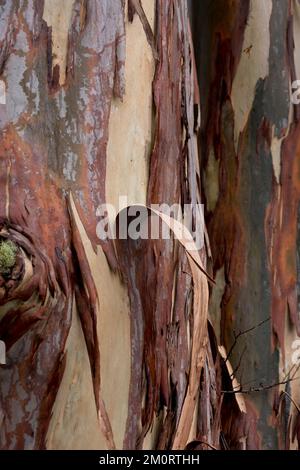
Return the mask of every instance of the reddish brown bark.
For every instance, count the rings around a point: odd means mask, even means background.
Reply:
[[[291,357],[291,336],[286,340],[287,336],[299,334],[299,303],[297,299],[299,276],[297,252],[299,193],[298,106],[291,107],[290,84],[296,79],[294,26],[298,22],[294,2],[274,2],[265,3],[266,8],[270,7],[270,15],[261,26],[263,20],[252,12],[256,2],[231,2],[230,6],[225,2],[218,2],[218,14],[215,2],[203,2],[196,18],[196,40],[202,108],[202,122],[201,145],[202,150],[201,173],[206,191],[206,202],[210,200],[211,186],[217,186],[214,202],[207,205],[206,216],[213,260],[213,270],[222,283],[219,303],[212,308],[219,309],[221,325],[220,340],[229,350],[234,343],[232,359],[242,386],[248,397],[250,417],[252,409],[257,417],[260,437],[259,448],[289,448],[292,444],[289,438],[294,405],[285,401],[287,406],[278,408],[279,382],[290,375]],[[240,111],[246,100],[236,101],[237,92],[233,85],[245,57],[249,58],[249,65],[239,83],[245,96],[254,97],[244,117]],[[262,52],[265,43],[257,41],[255,35],[266,31],[270,41],[264,58]],[[247,74],[251,77],[256,74],[253,66],[258,68],[256,82],[252,83]],[[246,29],[252,29],[247,43],[244,42]],[[234,334],[249,330],[235,342]],[[282,388],[290,394],[290,383],[285,383]],[[246,448],[259,445],[247,441]],[[251,57],[258,57],[256,64],[252,66]],[[279,426],[280,420],[286,424]]]

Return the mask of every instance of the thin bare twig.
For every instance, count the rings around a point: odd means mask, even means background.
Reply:
[[[240,393],[247,394],[259,392],[271,389],[276,387],[280,385],[284,385],[288,383],[293,381],[300,380],[300,375],[299,377],[293,378],[288,379],[283,381],[268,385],[257,387],[258,388],[255,387],[247,389],[243,389],[243,387],[238,388],[240,389],[233,390],[221,391],[221,393],[232,394]]]
[[[243,357],[247,349],[247,346],[245,346],[240,356],[239,361],[237,365],[233,371],[232,372],[230,376],[232,380],[235,377],[236,373],[238,370],[240,368]]]
[[[234,332],[233,332],[235,337],[234,341],[229,351],[225,360],[225,362],[227,361],[232,353],[233,350],[236,345],[237,342],[240,337],[258,328],[267,322],[270,321],[270,317],[267,318],[256,325],[246,330],[242,331],[240,331],[237,335],[234,330]]]
[[[290,370],[287,374],[286,378],[288,376],[290,376],[291,371],[295,366],[296,368],[294,372],[294,373],[291,378],[293,379],[298,371],[300,367],[300,363],[298,364],[293,364],[293,365]]]

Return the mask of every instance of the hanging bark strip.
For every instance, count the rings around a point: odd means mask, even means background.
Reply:
[[[155,415],[163,416],[155,446],[159,449],[184,448],[190,439],[199,437],[203,427],[201,418],[197,416],[201,370],[206,359],[206,349],[203,342],[207,337],[206,310],[207,296],[198,277],[198,268],[205,264],[205,246],[200,252],[198,265],[187,257],[183,249],[174,242],[160,239],[138,242],[119,240],[117,245],[120,262],[128,287],[131,306],[132,364],[128,419],[124,445],[125,449],[141,448],[146,435],[153,424]],[[199,102],[186,2],[172,1],[156,1],[157,48],[159,55],[154,81],[154,96],[156,111],[156,135],[150,163],[150,176],[148,190],[148,204],[163,204],[190,203],[195,211],[200,201],[198,155],[196,138],[199,119]],[[215,427],[213,435],[208,438],[209,443],[219,446],[220,438],[220,415],[214,409],[209,416]],[[202,402],[208,407],[212,398],[209,390]],[[195,218],[187,229],[192,230]],[[191,341],[193,350],[192,354],[189,345]]]
[[[142,23],[147,40],[152,50],[153,56],[155,60],[158,60],[158,55],[155,43],[155,40],[154,35],[148,20],[141,3],[141,0],[128,0],[128,17],[130,22],[132,22],[134,17],[134,14],[137,13],[141,22]]]
[[[185,398],[189,365],[188,335],[186,328],[187,319],[192,308],[191,297],[191,274],[182,272],[190,270],[182,249],[161,239],[154,242],[144,243],[141,248],[122,243],[118,251],[122,267],[128,282],[132,313],[132,369],[128,420],[124,448],[138,448],[142,446],[144,438],[153,423],[154,415],[166,407],[166,417],[157,448],[169,448],[172,444],[176,427],[180,419],[182,408]],[[197,165],[197,149],[188,145],[196,129],[193,111],[194,107],[194,77],[191,67],[192,58],[189,34],[189,27],[186,3],[177,1],[156,1],[156,10],[157,50],[159,55],[154,82],[154,95],[157,117],[157,126],[154,148],[150,163],[150,178],[148,190],[148,203],[167,204],[185,203],[192,199],[194,203],[199,202],[196,184],[188,177],[186,182],[185,174],[189,161]],[[140,260],[141,268],[137,272],[136,259]],[[173,289],[176,300],[173,308]],[[171,380],[169,380],[169,367],[171,371]],[[145,405],[141,404],[145,396]],[[182,346],[176,350],[177,344]],[[149,295],[144,297],[146,290]]]
[[[146,372],[148,382],[147,387],[151,386],[150,378],[156,382],[160,378],[156,376],[157,367],[155,360],[155,353],[162,330],[158,330],[156,325],[157,319],[153,313],[152,296],[165,295],[161,286],[153,284],[154,278],[153,273],[149,271],[149,259],[147,255],[150,246],[153,253],[157,252],[157,246],[161,245],[160,241],[148,240],[135,242],[128,240],[118,240],[118,252],[122,261],[121,267],[125,274],[129,289],[132,313],[132,369],[128,424],[128,429],[127,433],[135,431],[135,446],[141,446],[145,431],[140,427],[143,422],[141,405],[143,396],[143,363],[150,368]],[[159,217],[186,250],[185,255],[190,266],[193,283],[193,305],[191,309],[190,318],[184,315],[179,319],[174,317],[170,311],[167,328],[176,335],[181,334],[180,338],[168,334],[168,341],[180,344],[184,339],[186,350],[180,350],[191,358],[187,388],[184,392],[181,409],[172,411],[172,415],[178,413],[178,421],[173,446],[174,450],[186,447],[192,427],[198,393],[201,372],[206,355],[207,327],[208,289],[206,276],[199,267],[202,263],[198,252],[194,244],[192,237],[187,229],[183,230],[182,224],[160,212],[137,206],[123,210],[129,213],[134,209],[146,214],[144,223],[151,234],[151,216]],[[165,352],[168,358],[168,364],[172,371],[172,377],[179,380],[183,378],[176,374],[187,374],[188,370],[181,370],[180,364],[184,358],[178,354],[177,358],[169,343]],[[168,427],[175,424],[167,418],[160,433],[172,441],[172,431]],[[146,303],[142,291],[146,288],[150,299]],[[176,301],[181,302],[180,292],[176,291]],[[151,390],[146,390],[146,399],[151,398]],[[180,324],[180,330],[174,328],[179,320]],[[125,443],[126,447],[134,445],[134,440],[131,444]],[[188,341],[190,327],[192,337]],[[152,331],[152,335],[148,338],[148,331]],[[127,440],[133,437],[127,434]],[[120,213],[119,221],[123,218]],[[187,343],[191,343],[190,349]],[[171,240],[170,244],[176,243]],[[144,405],[149,406],[149,402]]]

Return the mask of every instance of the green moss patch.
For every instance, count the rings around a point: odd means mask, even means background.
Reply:
[[[0,241],[0,274],[9,274],[12,269],[15,265],[16,263],[17,247],[12,241],[8,240],[2,240],[4,241]]]

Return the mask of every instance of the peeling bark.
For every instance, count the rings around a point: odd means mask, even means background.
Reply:
[[[295,1],[265,0],[219,1],[153,0],[54,0],[0,0],[0,80],[5,83],[6,103],[0,105],[0,242],[10,240],[16,248],[16,261],[0,274],[0,340],[6,342],[7,365],[0,365],[0,449],[107,448],[177,450],[296,448],[299,443],[299,394],[296,383],[283,380],[290,370],[293,341],[299,334],[299,105],[291,106],[291,84],[300,72],[297,56],[299,45],[299,4]],[[116,219],[134,207],[148,208],[145,224],[151,226],[154,214],[172,230],[172,239],[102,241],[97,237],[98,207],[106,202],[114,202],[126,192],[129,200]],[[195,224],[197,205],[205,201],[207,230],[201,250],[186,248]],[[175,212],[168,216],[150,209],[151,204],[192,204],[193,220],[178,220]],[[185,237],[178,236],[183,223],[187,223]]]
[[[208,229],[212,252],[214,273],[218,281],[220,292],[212,298],[211,308],[214,312],[216,322],[221,322],[220,341],[229,349],[235,340],[233,332],[252,331],[238,338],[232,356],[242,388],[248,390],[261,388],[260,392],[247,394],[248,405],[255,411],[260,441],[259,448],[290,448],[295,446],[294,438],[289,439],[291,420],[296,411],[290,403],[284,409],[278,407],[278,397],[281,389],[289,392],[298,403],[297,385],[287,383],[264,391],[263,388],[284,380],[292,365],[291,356],[292,339],[299,335],[299,309],[297,297],[297,217],[299,202],[298,107],[291,104],[291,83],[296,79],[294,57],[297,52],[297,38],[292,31],[298,20],[298,3],[276,1],[258,2],[254,0],[248,2],[232,2],[229,9],[226,2],[218,2],[218,15],[213,2],[202,2],[196,19],[200,89],[202,94],[201,173],[205,189]],[[283,419],[282,412],[287,414],[284,427],[277,425]],[[254,448],[246,439],[245,448]]]
[[[96,327],[97,297],[92,275],[76,227],[68,210],[67,194],[71,191],[83,222],[92,242],[96,247],[96,210],[99,204],[105,201],[105,162],[110,104],[113,94],[122,98],[124,91],[123,79],[124,55],[124,12],[122,2],[90,2],[83,30],[80,21],[81,2],[74,2],[67,67],[67,82],[65,88],[59,85],[58,63],[52,68],[51,30],[43,20],[43,2],[18,2],[4,1],[1,6],[4,29],[1,33],[1,79],[6,82],[7,102],[1,120],[1,156],[0,215],[2,236],[15,242],[31,265],[30,277],[16,284],[6,283],[1,301],[5,308],[0,324],[3,339],[8,343],[7,365],[1,369],[0,389],[2,414],[1,437],[1,448],[43,448],[52,408],[64,369],[64,349],[70,326],[74,296],[81,320],[90,359],[96,406],[107,435],[110,435],[110,424],[101,400],[99,350]],[[112,265],[116,266],[113,249],[106,243],[105,249]],[[111,447],[113,439],[108,437]]]

